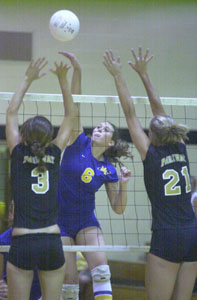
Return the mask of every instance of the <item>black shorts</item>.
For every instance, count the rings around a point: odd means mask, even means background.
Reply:
[[[35,233],[37,234],[28,234],[16,236],[12,236],[12,241],[8,257],[8,261],[17,267],[22,269],[29,270],[34,270],[36,266],[40,270],[46,271],[58,269],[58,268],[62,267],[65,261],[60,234]]]
[[[197,262],[197,227],[191,228],[167,229],[157,230],[153,231],[152,237],[151,241],[150,252],[155,255],[166,260],[177,263],[186,262]]]

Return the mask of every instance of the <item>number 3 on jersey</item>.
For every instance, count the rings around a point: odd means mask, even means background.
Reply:
[[[34,193],[39,194],[45,194],[49,189],[49,173],[47,169],[44,173],[38,172],[37,168],[34,168],[31,173],[32,178],[33,177],[37,177],[37,182],[36,184],[32,184],[32,189]]]
[[[94,170],[90,168],[86,168],[82,175],[81,176],[81,180],[86,183],[92,182],[91,181],[92,179],[95,174]]]
[[[170,179],[170,181],[164,185],[164,192],[166,196],[170,196],[179,195],[181,194],[181,186],[176,184],[180,181],[179,173],[173,169],[167,169],[163,174],[163,179],[165,180]],[[186,166],[185,166],[183,167],[182,168],[181,173],[185,179],[185,192],[188,193],[191,191],[191,187],[189,175],[188,170]]]

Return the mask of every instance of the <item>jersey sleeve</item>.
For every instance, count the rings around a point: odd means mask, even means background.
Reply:
[[[61,158],[61,149],[57,146],[55,144],[51,144],[51,146],[49,146],[47,150],[47,154],[49,154],[53,156],[54,156],[55,160],[55,162],[59,163]]]
[[[116,168],[111,164],[109,166],[108,164],[109,175],[107,177],[107,182],[118,182],[119,180],[119,179]]]
[[[16,159],[20,154],[21,156],[21,152],[22,144],[17,144],[12,151],[11,155],[11,159]]]
[[[113,176],[111,178],[111,182],[118,182],[119,180],[119,179],[116,169],[115,170],[113,174],[112,173]]]
[[[90,138],[86,136],[84,132],[82,132],[77,138],[74,142],[74,143],[66,147],[66,151],[68,149],[79,147],[80,148],[84,148],[87,144],[88,146],[88,144],[90,140]]]

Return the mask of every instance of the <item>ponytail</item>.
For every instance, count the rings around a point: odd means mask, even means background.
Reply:
[[[38,172],[44,173],[47,169],[47,167],[44,161],[43,160],[43,159],[45,155],[45,147],[41,147],[40,143],[36,141],[34,141],[30,146],[32,153],[39,159],[38,168],[37,166]]]

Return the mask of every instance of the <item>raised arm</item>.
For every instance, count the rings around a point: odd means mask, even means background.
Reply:
[[[104,57],[104,64],[109,73],[113,76],[115,84],[119,97],[122,108],[125,115],[129,130],[131,137],[132,140],[135,145],[141,156],[142,160],[144,160],[147,151],[150,143],[150,141],[146,134],[144,132],[136,115],[135,109],[132,98],[130,96],[128,89],[124,80],[122,76],[121,69],[121,65],[120,58],[115,59],[113,54],[112,51],[106,51]]]
[[[114,212],[118,214],[123,214],[125,210],[127,203],[127,185],[131,176],[131,172],[124,166],[120,168],[121,173],[119,177],[119,182],[111,183],[106,183],[105,186],[108,197],[110,201],[111,206]]]
[[[74,121],[74,117],[72,113],[73,109],[73,99],[71,94],[67,77],[68,70],[70,69],[70,66],[61,62],[58,65],[55,61],[55,70],[51,69],[51,72],[55,74],[57,76],[60,86],[62,93],[64,105],[64,118],[62,123],[59,129],[56,137],[53,141],[54,145],[55,144],[63,151],[65,147],[68,143],[73,127]]]
[[[81,83],[82,75],[81,67],[77,59],[76,55],[75,55],[72,53],[64,51],[63,51],[58,52],[64,56],[64,57],[68,58],[73,68],[73,71],[71,85],[71,93],[77,95],[77,94],[81,94]],[[72,133],[70,137],[69,144],[71,144],[75,141],[78,136],[83,130],[81,123],[80,116],[80,104],[78,103],[74,103],[73,110],[74,108],[73,113],[75,116],[74,126],[73,129]]]
[[[28,67],[24,78],[19,86],[17,90],[14,94],[9,104],[6,114],[6,137],[10,153],[11,153],[14,147],[19,143],[20,143],[20,136],[18,122],[18,111],[23,100],[24,96],[32,82],[33,81],[37,79],[39,79],[45,75],[45,73],[40,73],[47,63],[47,61],[43,58],[39,58],[39,59],[34,62],[32,60]]]
[[[73,68],[73,72],[71,86],[71,93],[74,94],[81,94],[81,67],[77,59],[76,55],[75,55],[72,53],[64,51],[59,51],[59,54],[61,54],[65,57],[68,58]]]
[[[151,81],[149,75],[147,71],[147,66],[149,62],[153,57],[153,55],[149,57],[149,49],[146,49],[145,55],[143,57],[142,53],[142,49],[140,46],[138,49],[138,57],[136,54],[134,50],[135,49],[131,49],[132,55],[133,55],[134,63],[130,61],[128,62],[131,67],[137,72],[143,83],[147,93],[150,103],[153,115],[164,115],[166,114],[160,99],[159,95],[158,95],[156,90]]]

